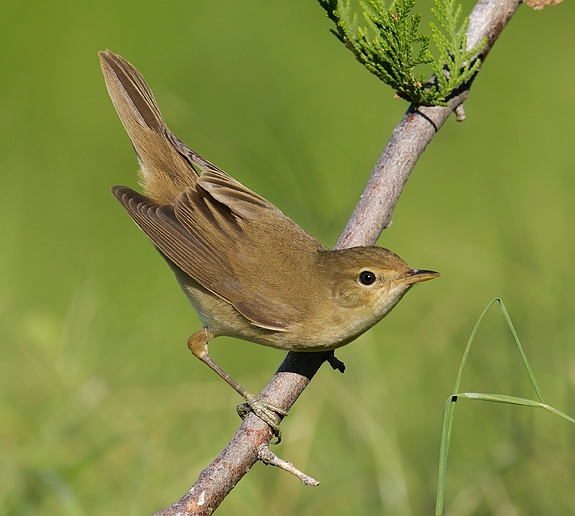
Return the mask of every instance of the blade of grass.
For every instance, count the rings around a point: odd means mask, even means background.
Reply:
[[[545,403],[529,399],[506,395],[497,394],[479,393],[465,392],[467,393],[459,393],[453,396],[469,399],[509,404],[513,405],[526,406],[543,409],[568,421],[575,424],[575,419],[553,407]]]
[[[435,516],[441,516],[443,513],[448,452],[451,439],[455,405],[458,399],[461,398],[541,408],[570,422],[575,424],[575,419],[547,404],[543,401],[537,381],[521,345],[519,338],[503,302],[500,298],[495,298],[485,308],[478,319],[473,329],[463,354],[455,384],[454,393],[446,400],[442,424],[442,432],[440,450],[438,482]],[[497,302],[500,312],[510,331],[536,395],[539,401],[500,394],[474,393],[472,392],[458,393],[463,373],[473,341],[484,317],[492,305]]]
[[[539,387],[534,374],[530,366],[526,356],[521,345],[519,338],[508,313],[502,300],[500,299],[496,299],[499,304],[499,308],[503,318],[507,325],[512,335],[517,348],[520,354],[529,378],[538,398],[541,403],[544,403],[542,397],[540,393]]]

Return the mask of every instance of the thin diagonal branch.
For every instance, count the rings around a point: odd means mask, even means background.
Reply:
[[[360,200],[335,248],[345,248],[364,245],[373,245],[383,230],[390,225],[393,212],[406,182],[418,159],[437,132],[453,111],[464,102],[469,93],[471,81],[462,87],[458,93],[448,100],[448,107],[410,107],[397,127],[374,169]],[[271,434],[269,427],[253,414],[248,414],[232,440],[216,459],[201,474],[190,490],[178,501],[154,516],[195,515],[210,515],[233,488],[257,461],[261,453],[261,447],[269,445]],[[286,410],[290,408],[306,387],[327,357],[327,353],[298,353],[290,352],[261,394],[262,399]],[[520,0],[479,0],[470,15],[467,34],[468,48],[472,48],[486,37],[488,42],[477,57],[484,59],[520,4]]]

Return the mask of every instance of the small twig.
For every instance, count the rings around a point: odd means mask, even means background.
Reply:
[[[278,467],[295,476],[305,485],[318,486],[320,482],[300,471],[291,463],[280,458],[271,451],[267,445],[262,444],[258,450],[257,454],[260,461],[267,465],[272,465]]]
[[[455,108],[456,121],[461,122],[465,120],[466,116],[464,106],[465,105],[461,104]]]

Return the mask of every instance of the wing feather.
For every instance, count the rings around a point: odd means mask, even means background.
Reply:
[[[242,240],[232,233],[224,231],[202,231],[202,226],[213,222],[216,218],[208,219],[206,214],[211,212],[213,217],[224,217],[214,207],[219,205],[220,210],[226,210],[225,205],[207,203],[203,215],[197,204],[189,205],[190,200],[195,199],[197,193],[187,188],[179,197],[175,207],[168,205],[160,205],[127,187],[115,187],[111,190],[128,212],[133,220],[152,241],[162,255],[205,288],[232,305],[243,315],[254,324],[271,330],[284,331],[298,319],[298,313],[277,297],[278,290],[274,289],[270,300],[270,289],[258,283],[259,276],[257,270],[252,271],[241,281],[241,276],[228,257],[242,254],[237,244]],[[237,226],[234,231],[242,231]]]

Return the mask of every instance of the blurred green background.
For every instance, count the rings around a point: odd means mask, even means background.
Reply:
[[[112,184],[136,185],[137,161],[105,90],[96,53],[108,47],[134,63],[146,77],[172,130],[192,147],[275,204],[329,246],[335,243],[379,154],[408,105],[360,66],[329,32],[330,23],[314,0],[283,2],[132,1],[56,1],[1,5],[0,175],[0,513],[8,515],[145,515],[176,501],[231,438],[238,425],[235,393],[189,353],[184,342],[200,325],[164,262],[108,191]],[[363,514],[420,515],[433,512],[443,403],[451,391],[465,342],[482,308],[496,295],[504,298],[548,403],[575,414],[575,267],[575,197],[574,2],[538,12],[522,6],[491,52],[467,102],[465,124],[449,120],[420,160],[395,211],[394,224],[379,240],[415,266],[442,271],[441,279],[414,289],[383,323],[337,354],[348,366],[344,376],[323,367],[283,424],[284,442],[273,450],[322,482],[320,488],[305,487],[284,472],[257,464],[220,507],[220,514]],[[544,412],[493,404],[462,402],[457,407],[447,486],[449,515],[575,514],[575,427]],[[518,356],[500,318],[493,312],[480,332],[462,383],[464,390],[532,396]],[[281,352],[222,337],[210,346],[211,355],[249,390],[258,392],[285,356]]]

